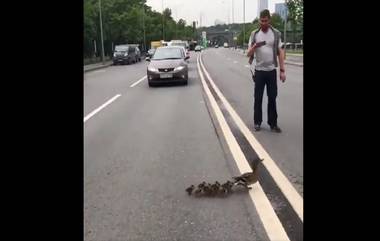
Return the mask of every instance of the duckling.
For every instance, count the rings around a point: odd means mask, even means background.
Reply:
[[[204,181],[198,185],[198,188],[204,188],[202,187],[206,186],[206,182]]]
[[[216,184],[212,184],[210,188],[211,193],[210,194],[214,196],[217,194],[218,194],[219,190],[219,188],[220,184],[219,186],[215,183]]]
[[[194,188],[194,185],[192,185],[186,189],[186,193],[187,191],[188,195],[191,195],[193,190],[194,190],[195,186]]]
[[[201,195],[202,191],[202,189],[201,188],[197,188],[194,192],[194,195],[197,196]]]
[[[226,183],[222,184],[222,188],[223,188],[226,194],[232,193],[232,188],[234,184],[234,183],[228,180]]]
[[[203,193],[208,196],[209,196],[213,193],[212,192],[211,184],[209,183],[203,187]]]

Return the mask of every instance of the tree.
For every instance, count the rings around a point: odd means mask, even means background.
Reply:
[[[245,28],[246,30],[245,34],[245,38],[244,43],[247,44],[248,44],[249,39],[252,32],[254,30],[258,28],[258,25],[256,24],[246,24]],[[241,33],[238,35],[237,42],[238,45],[243,46],[243,39],[244,35],[242,30]]]
[[[289,0],[285,2],[287,2],[288,14],[288,20],[292,21],[296,24],[303,24],[303,0]]]
[[[296,31],[299,25],[301,28],[301,32],[303,29],[303,0],[289,0],[287,1],[288,15],[288,20],[290,21],[292,28],[293,36],[293,40],[294,42],[296,38],[295,37]]]
[[[275,28],[280,31],[283,31],[284,26],[284,22],[281,17],[281,16],[275,13],[273,13],[271,17],[271,25]]]
[[[93,40],[97,39],[96,38],[96,28],[95,19],[97,15],[94,7],[89,0],[85,0],[84,3],[84,52],[84,56],[87,57],[92,57],[92,56],[94,52]]]
[[[193,30],[192,26],[186,26],[186,21],[181,19],[177,22],[174,21],[171,9],[167,8],[161,13],[153,11],[151,7],[146,5],[146,0],[102,0],[102,19],[105,54],[109,56],[112,52],[112,43],[115,45],[129,43],[136,43],[143,46],[143,31],[144,27],[143,22],[145,23],[145,28],[146,46],[150,46],[150,42],[162,39],[162,26],[164,17],[165,40],[172,40],[173,38],[184,39],[189,39],[193,38]],[[92,57],[94,53],[94,46],[93,41],[96,40],[98,53],[101,47],[99,16],[99,0],[84,0],[84,16],[83,20],[84,32],[84,37],[83,41],[84,47],[83,53],[85,58]]]

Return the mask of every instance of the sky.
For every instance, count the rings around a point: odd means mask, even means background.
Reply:
[[[197,27],[199,27],[200,19],[202,20],[201,26],[210,26],[214,25],[216,19],[225,22],[226,24],[234,22],[235,23],[243,23],[243,0],[147,0],[146,4],[152,7],[153,10],[160,12],[162,11],[162,5],[166,8],[171,8],[173,18],[178,21],[181,18],[186,20],[187,25],[191,25],[192,21],[198,21]],[[245,19],[247,23],[253,21],[257,16],[257,10],[258,0],[245,0]],[[284,3],[286,0],[268,0],[268,7],[271,13],[275,11],[275,3]],[[232,15],[232,5],[234,5],[234,13]]]

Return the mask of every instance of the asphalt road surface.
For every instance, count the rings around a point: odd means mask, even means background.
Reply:
[[[210,76],[246,126],[251,130],[253,125],[253,84],[251,80],[246,57],[231,49],[206,49],[202,54],[191,52],[188,85],[166,85],[149,89],[145,76],[147,63],[143,61],[135,64],[114,66],[85,73],[84,78],[84,221],[85,241],[124,240],[259,240],[302,240],[303,218],[293,210],[302,210],[303,194],[303,92],[302,67],[286,65],[287,81],[279,84],[278,109],[279,125],[284,132],[279,134],[270,132],[265,126],[261,132],[250,132],[263,147],[252,147],[242,136],[241,125],[235,123],[220,100],[215,102],[222,110],[234,137],[226,137],[225,125],[221,122],[200,77],[200,72],[209,81],[197,64],[201,59]],[[238,157],[239,149],[249,159],[265,151],[271,158],[263,158],[266,165],[262,165],[259,180],[250,191],[237,191],[225,198],[188,196],[184,189],[192,184],[196,185],[202,182],[223,182],[241,174],[241,167],[250,167]],[[268,165],[272,162],[276,164],[287,181],[283,181]],[[266,101],[264,97],[262,120],[266,121]],[[231,148],[235,138],[240,148]],[[296,194],[286,190],[296,190]]]

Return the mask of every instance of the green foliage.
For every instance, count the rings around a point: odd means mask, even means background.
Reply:
[[[105,50],[105,54],[109,56],[112,54],[112,43],[115,45],[128,43],[139,44],[142,48],[146,45],[148,50],[151,41],[161,40],[163,36],[162,29],[162,25],[164,22],[164,32],[165,40],[178,39],[192,39],[194,35],[192,26],[186,26],[186,22],[182,18],[177,22],[173,19],[171,9],[165,9],[163,14],[152,10],[151,7],[146,5],[146,0],[101,0],[103,36]],[[99,0],[84,0],[84,17],[83,21],[84,31],[84,58],[93,57],[94,53],[94,40],[96,41],[97,53],[101,52],[99,5]],[[145,26],[145,37],[146,41],[144,44],[144,24]]]

